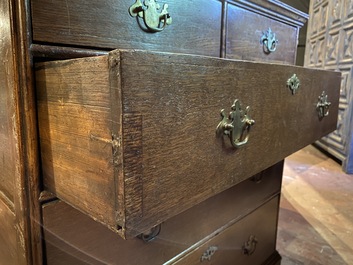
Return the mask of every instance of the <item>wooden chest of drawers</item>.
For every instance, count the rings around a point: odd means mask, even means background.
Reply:
[[[335,129],[337,120],[339,73],[309,70],[297,67],[226,60],[197,56],[140,51],[118,50],[104,56],[39,64],[36,71],[39,127],[44,181],[45,186],[60,198],[88,214],[123,235],[136,236],[173,216],[263,170]],[[242,135],[232,141],[221,131],[217,138],[216,129],[221,120],[220,113],[223,108],[235,118],[233,124],[244,122],[238,133]],[[317,104],[323,90],[331,103],[331,114],[324,118],[319,118]],[[300,89],[294,93],[287,85],[287,81],[295,72],[300,79]],[[239,99],[245,106],[239,105],[235,110],[234,99]],[[256,121],[253,127],[243,120],[247,118]],[[251,108],[246,115],[246,104]],[[248,93],[256,87],[256,93]],[[269,154],[268,150],[277,150]]]
[[[245,264],[279,264],[281,258],[275,249],[276,226],[283,160],[286,156],[335,129],[340,74],[331,72],[311,70],[290,66],[295,60],[298,31],[308,16],[276,0],[234,0],[136,1],[28,0],[22,1],[0,0],[1,12],[7,18],[0,22],[1,54],[5,55],[0,71],[6,79],[0,89],[11,108],[2,107],[0,114],[1,121],[11,121],[0,128],[2,165],[8,165],[5,172],[0,172],[0,220],[6,218],[6,231],[0,227],[0,243],[6,247],[0,250],[0,264],[195,264],[204,263],[223,264],[238,262]],[[15,150],[8,159],[8,148]],[[260,218],[264,227],[256,225]]]

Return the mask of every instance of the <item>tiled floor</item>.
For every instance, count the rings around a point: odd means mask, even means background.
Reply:
[[[344,174],[340,165],[312,146],[309,146],[294,154],[286,159],[282,187],[281,208],[279,216],[279,223],[277,243],[277,248],[283,259],[281,265],[303,264],[308,265],[353,265],[353,175]]]

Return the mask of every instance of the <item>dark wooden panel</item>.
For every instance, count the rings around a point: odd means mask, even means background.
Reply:
[[[227,33],[226,50],[226,58],[237,59],[264,61],[279,62],[289,64],[294,64],[296,59],[297,37],[299,29],[297,27],[288,25],[274,20],[257,13],[229,4],[228,7]],[[269,54],[265,53],[263,49],[263,45],[260,42],[263,32],[267,31],[270,28],[275,33],[278,40],[276,51]]]
[[[0,264],[18,264],[18,261],[17,257],[18,253],[17,246],[17,240],[16,235],[17,235],[15,227],[15,215],[0,198],[0,256]]]
[[[104,222],[104,201],[110,208],[114,199],[121,226],[131,235],[136,235],[280,161],[285,157],[335,129],[337,116],[340,74],[326,71],[309,70],[297,67],[226,60],[206,57],[136,51],[117,51],[110,54],[109,63],[118,69],[108,77],[101,62],[107,60],[106,56],[40,64],[37,71],[39,104],[44,104],[48,111],[39,110],[39,117],[47,128],[40,125],[41,141],[47,148],[42,150],[43,166],[53,169],[44,169],[44,177],[50,190],[57,193],[59,197]],[[257,122],[251,131],[248,144],[239,149],[232,148],[227,137],[216,137],[215,129],[220,120],[219,115],[222,108],[229,112],[235,98],[251,108],[251,117]],[[318,97],[324,89],[332,103],[330,116],[319,121],[316,106]],[[112,92],[120,94],[123,123],[118,120],[120,111],[114,110],[112,116],[99,114],[103,105],[115,109],[119,99],[113,100],[108,104]],[[286,85],[288,79],[295,72],[299,77],[302,84],[294,96]],[[93,169],[87,170],[96,160],[98,165],[114,161],[114,169],[120,173],[113,176],[112,167],[100,173]],[[94,202],[94,197],[100,198],[100,216],[87,206],[78,205],[79,201]],[[112,125],[119,127],[114,132],[122,132],[112,139]],[[115,161],[112,156],[123,153],[123,161]],[[112,79],[116,83],[109,93],[105,92]],[[98,140],[100,145],[93,146],[93,140]],[[77,119],[77,113],[82,113],[81,120]],[[115,199],[110,195],[115,188]],[[113,121],[108,117],[115,117]]]
[[[104,1],[88,0],[70,0],[64,1],[32,0],[33,41],[106,48],[112,49],[119,48],[128,48],[199,54],[219,57],[220,53],[221,2],[216,0],[190,0],[181,2],[176,0],[159,1],[160,4],[167,3],[173,22],[161,32],[155,33],[149,33],[142,30],[139,26],[135,18],[130,17],[128,10],[135,0],[123,1],[110,0]]]
[[[188,265],[203,264],[208,261],[211,264],[233,265],[236,260],[236,264],[249,265],[261,264],[275,252],[275,246],[276,238],[279,197],[276,197],[244,218],[218,234],[213,238],[203,244],[174,264],[183,264]],[[257,241],[256,247],[251,255],[247,255],[243,253],[243,247],[250,237],[250,236],[254,236]],[[205,255],[210,260],[206,259],[202,260],[202,257],[210,247],[216,247],[217,249],[213,255]]]
[[[78,211],[61,201],[47,204],[43,206],[43,221],[48,265],[91,264],[124,264],[128,265],[157,264],[162,264],[234,219],[246,215],[250,210],[259,206],[271,197],[279,193],[281,182],[282,162],[275,166],[266,170],[260,183],[248,180],[220,194],[215,196],[171,219],[162,224],[161,231],[158,237],[149,243],[145,243],[138,239],[123,240],[117,235]]]

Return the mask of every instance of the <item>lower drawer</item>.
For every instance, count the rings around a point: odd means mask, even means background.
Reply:
[[[234,224],[197,248],[178,261],[174,263],[179,265],[204,264],[213,264],[232,265],[236,264],[251,265],[263,264],[275,251],[277,223],[277,215],[278,211],[279,197],[275,197],[269,202],[244,218]]]
[[[45,204],[42,208],[45,245],[48,265],[93,264],[121,264],[128,265],[161,264],[169,261],[219,229],[235,219],[239,219],[280,192],[283,161],[253,177],[237,185],[162,223],[159,235],[153,241],[145,242],[138,238],[124,240],[108,229],[62,201],[57,201]]]

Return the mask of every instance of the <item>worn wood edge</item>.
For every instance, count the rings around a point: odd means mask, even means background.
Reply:
[[[263,262],[262,265],[279,265],[282,259],[282,258],[278,251],[276,249],[270,256],[270,257]]]
[[[84,57],[98,56],[103,55],[107,55],[108,51],[90,49],[73,47],[60,46],[40,44],[32,44],[30,47],[30,51],[33,57],[45,59],[70,59]]]
[[[49,191],[45,190],[40,193],[39,200],[40,204],[44,204],[55,200],[58,198],[54,195],[56,194],[54,194]]]
[[[294,65],[283,64],[269,61],[267,62],[261,62],[245,60],[238,59],[222,58],[208,56],[202,55],[191,54],[175,53],[167,52],[151,51],[136,49],[117,49],[110,52],[110,54],[119,52],[121,57],[122,59],[126,53],[128,55],[134,53],[138,54],[139,53],[143,56],[148,56],[146,55],[168,58],[171,60],[178,60],[178,58],[183,58],[186,63],[178,63],[181,64],[189,64],[201,66],[209,66],[214,67],[218,62],[225,63],[223,62],[229,63],[236,62],[241,63],[245,65],[261,65],[265,68],[270,65],[274,65],[279,66],[282,68],[290,68],[294,71],[297,69],[304,69],[308,72],[321,72],[322,74],[326,73],[332,75],[332,78],[336,78],[337,80],[341,80],[341,72],[328,69],[314,68],[310,68],[302,66]],[[41,63],[37,64],[41,66]],[[162,60],[166,61],[165,59]]]
[[[111,121],[112,119],[111,128],[113,145],[113,155],[114,173],[115,197],[116,227],[117,231],[121,237],[125,238],[126,228],[125,223],[126,225],[125,192],[125,188],[123,168],[124,168],[122,134],[122,117],[121,80],[121,55],[119,50],[116,50],[108,54],[109,72],[110,95],[111,101]]]
[[[14,78],[18,81],[15,89],[16,95],[16,99],[18,103],[16,111],[18,114],[16,118],[18,127],[16,131],[20,156],[21,164],[18,169],[18,175],[15,180],[16,193],[15,202],[16,227],[18,242],[18,249],[26,252],[18,251],[18,260],[19,264],[43,264],[43,258],[40,222],[41,218],[41,210],[38,202],[39,184],[39,167],[36,122],[35,103],[32,64],[32,58],[29,52],[29,46],[32,40],[31,32],[30,5],[29,0],[25,1],[9,1],[11,10],[12,22],[11,28],[13,35],[14,62],[15,74]]]
[[[278,205],[279,203],[280,198],[278,192],[269,196],[265,199],[260,202],[253,208],[243,212],[241,215],[236,218],[235,218],[213,232],[211,233],[206,237],[197,242],[185,250],[168,261],[163,264],[166,265],[170,265],[174,264],[179,261],[186,256],[190,254],[196,249],[200,247],[221,233],[235,224],[242,219],[246,217],[250,214],[254,212],[262,206],[264,205],[273,199],[277,197]]]
[[[263,15],[275,20],[297,27],[302,27],[307,21],[310,16],[306,14],[277,0],[268,0],[268,2],[281,10],[281,13],[276,12],[261,5],[265,4],[260,1],[256,1],[252,0],[251,2],[246,0],[225,0],[228,2],[245,9],[253,12],[259,14]]]
[[[15,212],[15,207],[14,202],[12,202],[0,189],[0,199],[14,214]]]

